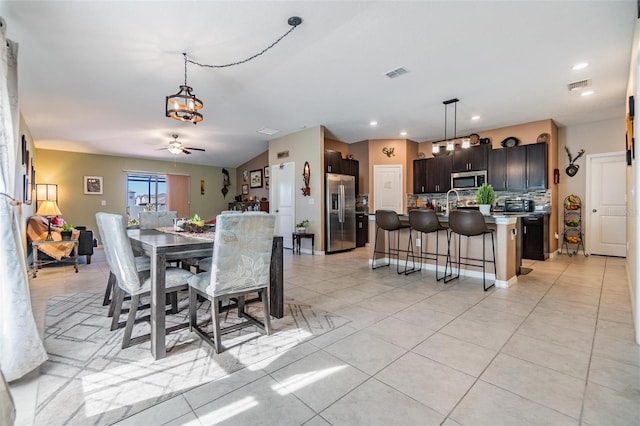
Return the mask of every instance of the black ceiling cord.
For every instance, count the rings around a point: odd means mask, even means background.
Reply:
[[[260,56],[272,48],[276,45],[302,23],[302,18],[295,16],[288,19],[288,23],[291,27],[290,29],[270,45],[258,53],[255,54],[246,59],[231,63],[220,65],[216,65],[204,64],[200,63],[188,58],[186,53],[182,53],[185,57],[185,61],[201,67],[214,68],[222,68],[229,67],[242,64],[250,61]]]

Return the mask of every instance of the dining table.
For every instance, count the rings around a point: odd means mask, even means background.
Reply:
[[[150,272],[151,276],[150,299],[150,336],[152,356],[156,359],[160,359],[166,356],[165,334],[169,331],[166,327],[166,300],[165,271],[167,262],[190,258],[195,258],[213,256],[213,232],[210,237],[189,233],[169,232],[158,229],[128,229],[127,232],[133,251],[137,254],[147,255],[151,261]],[[283,237],[274,235],[272,255],[270,269],[270,314],[277,318],[282,318],[284,314],[283,289]]]

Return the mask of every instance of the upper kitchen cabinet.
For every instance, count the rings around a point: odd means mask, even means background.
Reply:
[[[355,178],[355,182],[356,194],[359,194],[359,161],[352,159],[341,159],[341,169],[340,173],[356,177]]]
[[[427,159],[418,159],[413,161],[413,194],[421,194],[426,193],[427,187],[427,173],[426,169],[427,165]]]
[[[453,154],[453,159],[452,172],[458,172],[482,170],[487,170],[488,155],[490,150],[490,145],[482,144],[465,149],[456,150]]]
[[[426,192],[431,193],[438,193],[447,192],[451,187],[452,157],[450,156],[446,156],[442,157],[437,157],[426,160],[426,173],[427,177]]]
[[[325,172],[330,173],[342,173],[342,156],[340,152],[331,150],[325,150]]]
[[[525,190],[546,189],[547,185],[547,147],[545,143],[519,146],[510,148],[497,149],[489,151],[488,172],[488,182],[497,190]]]

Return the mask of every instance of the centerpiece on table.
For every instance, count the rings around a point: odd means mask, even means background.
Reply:
[[[66,223],[60,226],[61,230],[60,232],[62,240],[69,241],[72,237],[73,225],[67,224]]]
[[[200,233],[204,231],[205,221],[197,214],[195,214],[184,223],[182,227],[185,231],[194,232]]]
[[[492,186],[489,184],[484,183],[483,185],[479,187],[476,196],[476,201],[479,206],[479,209],[482,214],[486,216],[490,215],[491,210],[491,206],[495,203],[495,192]]]

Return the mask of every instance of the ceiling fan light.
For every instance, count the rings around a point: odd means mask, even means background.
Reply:
[[[181,85],[178,93],[166,97],[166,116],[179,121],[186,122],[197,123],[203,120],[203,116],[198,111],[203,107],[203,103],[192,92],[192,87],[185,85]]]

